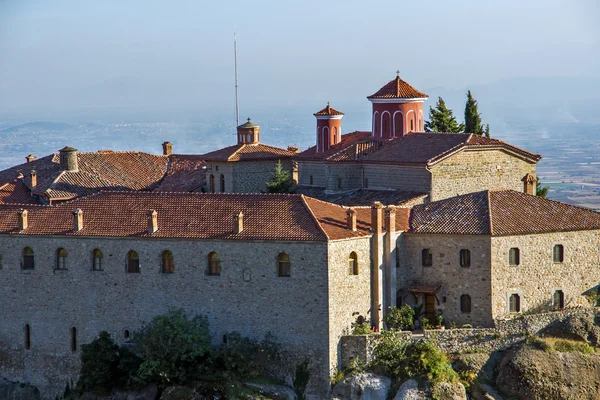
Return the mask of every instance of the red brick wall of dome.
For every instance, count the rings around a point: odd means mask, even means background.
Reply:
[[[424,122],[423,101],[418,102],[378,103],[373,103],[372,114],[373,137],[387,139],[404,136],[407,132],[424,131]]]
[[[336,119],[317,119],[317,152],[323,152],[328,151],[330,147],[340,142],[341,140],[341,117]]]

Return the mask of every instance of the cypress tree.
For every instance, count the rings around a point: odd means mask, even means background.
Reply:
[[[471,94],[470,90],[468,90],[467,95],[467,100],[465,108],[465,133],[472,133],[478,135],[484,135],[484,130],[481,119],[481,115],[478,111],[478,104]],[[489,138],[489,129],[487,132]]]
[[[453,114],[452,110],[447,108],[444,100],[439,96],[435,109],[430,106],[429,115],[429,121],[426,121],[425,126],[425,132],[449,132],[458,133],[464,131],[464,124],[459,124]]]

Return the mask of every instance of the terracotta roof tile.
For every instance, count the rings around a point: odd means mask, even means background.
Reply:
[[[418,205],[412,208],[410,222],[410,232],[415,233],[440,234],[465,234],[502,236],[569,231],[600,229],[600,213],[587,209],[511,190],[488,190],[459,196],[422,205]]]
[[[174,154],[169,157],[170,158],[168,169],[160,184],[154,191],[186,192],[196,191],[206,184],[206,176],[202,168],[204,161],[202,155],[184,155]]]
[[[324,188],[297,185],[294,193],[301,194],[331,203],[338,204],[344,206],[371,206],[376,200],[383,204],[399,206],[404,204],[427,196],[427,194],[406,190],[378,190],[360,189],[338,193],[327,193]]]
[[[275,159],[281,159],[290,158],[296,155],[296,151],[260,144],[241,144],[231,146],[208,153],[202,156],[205,161],[214,161],[229,162],[246,161]]]
[[[428,95],[419,91],[398,76],[389,82],[372,95],[367,97],[369,99],[391,99],[396,98],[401,99],[428,98]]]
[[[321,110],[313,114],[313,115],[318,116],[333,116],[344,115],[344,113],[332,108],[328,103],[327,106]]]
[[[364,149],[370,147],[369,143],[371,143],[371,132],[363,131],[356,131],[354,132],[348,133],[341,136],[341,141],[325,152],[316,153],[316,146],[313,146],[301,153],[297,155],[297,159],[308,160],[325,160],[334,159],[338,157],[342,159],[352,159],[352,154],[356,154],[356,149],[359,148]],[[364,148],[355,146],[359,143],[363,143],[365,144]]]
[[[19,179],[15,179],[14,181],[6,183],[0,187],[0,204],[7,203],[18,203],[20,204],[37,203],[31,196],[31,193],[27,186]]]

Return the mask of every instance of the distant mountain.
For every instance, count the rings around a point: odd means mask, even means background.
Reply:
[[[39,121],[36,121],[8,127],[0,130],[0,132],[7,133],[15,133],[23,131],[34,131],[38,130],[53,131],[58,131],[62,132],[75,130],[77,128],[75,126],[64,123],[57,122]]]

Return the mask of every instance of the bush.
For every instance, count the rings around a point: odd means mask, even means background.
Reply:
[[[293,382],[294,389],[297,395],[299,400],[305,400],[306,398],[305,392],[310,378],[309,360],[307,358],[301,363],[297,365]]]
[[[529,343],[546,352],[576,352],[586,354],[591,354],[595,352],[595,348],[585,342],[581,342],[572,340],[558,338],[544,337],[543,338],[537,337],[532,337],[527,340],[528,345]]]
[[[352,330],[353,328],[352,334],[355,335],[362,335],[369,334],[372,332],[370,323],[365,319],[365,317],[359,315],[354,323],[352,323]]]
[[[401,338],[397,331],[382,331],[373,351],[373,356],[374,360],[369,367],[378,373],[389,376],[406,376],[405,366],[403,362],[408,345],[408,343]]]
[[[217,351],[215,355],[215,360],[218,368],[221,367],[229,378],[252,378],[260,376],[268,375],[267,368],[278,361],[280,356],[279,349],[272,335],[267,334],[264,340],[260,341],[242,337],[238,332],[232,332],[227,335],[227,344]]]
[[[384,318],[384,321],[388,329],[405,330],[411,330],[414,323],[415,311],[411,306],[404,305],[400,307],[390,307],[387,314]]]
[[[189,319],[182,309],[172,309],[167,314],[154,317],[150,323],[144,325],[140,331],[134,334],[137,349],[143,361],[138,369],[137,376],[141,383],[155,382],[161,385],[185,383],[193,371],[210,350],[210,337],[207,319],[199,315]]]

